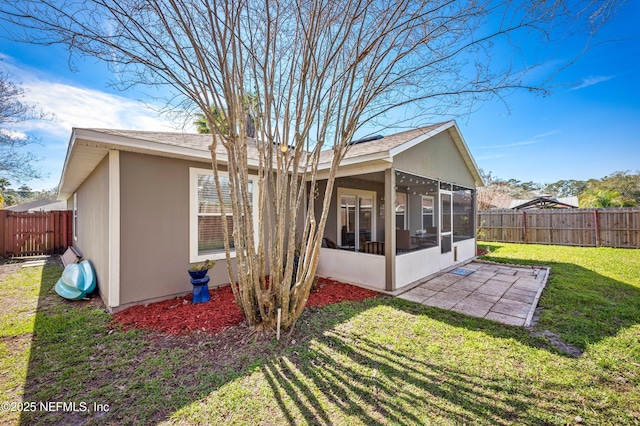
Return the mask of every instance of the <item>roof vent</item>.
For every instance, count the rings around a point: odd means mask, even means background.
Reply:
[[[375,135],[373,136],[367,137],[352,141],[351,141],[349,145],[354,145],[382,139],[385,136],[381,135]]]

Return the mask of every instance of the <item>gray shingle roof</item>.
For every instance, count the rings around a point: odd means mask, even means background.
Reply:
[[[149,131],[127,130],[96,128],[84,128],[84,130],[92,131],[110,135],[164,144],[178,146],[185,146],[196,149],[207,151],[212,142],[212,135],[208,134],[185,133],[177,132],[159,132]]]
[[[374,154],[388,152],[395,148],[420,136],[428,133],[441,126],[446,123],[437,123],[424,127],[405,131],[386,136],[381,139],[371,141],[357,144],[350,146],[344,158],[347,159],[359,157]],[[333,150],[330,149],[321,151],[320,158],[321,164],[330,162],[333,157]]]
[[[212,142],[212,135],[204,134],[173,132],[163,132],[94,128],[83,129],[113,136],[157,143],[166,145],[187,147],[207,152]],[[344,158],[349,159],[375,154],[388,152],[393,149],[420,136],[428,133],[446,123],[437,123],[432,125],[384,136],[383,138],[350,146]],[[255,139],[248,139],[248,158],[257,160],[258,156]],[[333,157],[333,149],[327,149],[320,152],[320,164],[329,163]],[[217,153],[223,155],[227,154],[220,143],[217,147]]]
[[[150,142],[172,146],[181,147],[185,147],[202,151],[208,152],[213,142],[213,135],[209,134],[205,134],[178,132],[162,132],[96,128],[82,128],[84,130],[102,133],[107,135]],[[247,152],[248,158],[257,161],[258,155],[255,139],[249,137],[247,145]],[[220,143],[216,148],[217,154],[226,157],[226,151]]]

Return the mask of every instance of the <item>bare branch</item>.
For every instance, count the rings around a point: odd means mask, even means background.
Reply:
[[[588,38],[615,12],[617,1],[483,0],[474,1],[348,0],[340,2],[316,0],[241,0],[232,2],[217,0],[6,0],[0,7],[0,18],[41,34],[39,44],[62,43],[74,53],[100,58],[120,70],[122,88],[132,85],[162,85],[172,89],[169,108],[177,107],[199,112],[205,118],[212,135],[212,167],[222,212],[224,240],[229,265],[233,241],[238,272],[236,278],[228,266],[236,299],[251,324],[275,328],[275,310],[282,307],[284,328],[292,326],[304,307],[314,277],[337,169],[355,133],[364,126],[384,119],[400,108],[411,107],[425,117],[469,111],[480,101],[521,89],[546,94],[552,85],[551,73],[534,73],[548,58],[535,59],[519,46],[521,37],[536,37],[547,43],[584,30]],[[326,190],[317,200],[306,192],[308,183],[314,192],[321,149],[334,149]],[[226,205],[222,198],[220,172],[227,171],[231,203]],[[315,218],[312,207],[304,212],[303,205],[306,198],[311,206],[321,202],[323,214]],[[221,164],[216,149],[222,148],[229,162]],[[301,259],[295,268],[293,259],[299,248]],[[268,269],[271,275],[268,287],[264,276]],[[228,231],[227,222],[232,223],[232,236]]]

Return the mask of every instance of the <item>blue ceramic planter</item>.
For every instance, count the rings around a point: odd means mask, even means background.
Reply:
[[[193,304],[200,303],[208,302],[210,299],[208,284],[210,277],[206,276],[200,279],[196,279],[192,278],[191,282],[193,286],[193,295],[192,302]]]
[[[207,275],[208,271],[207,269],[203,269],[205,270],[195,271],[188,271],[188,272],[192,279],[198,279],[196,280],[202,279]]]

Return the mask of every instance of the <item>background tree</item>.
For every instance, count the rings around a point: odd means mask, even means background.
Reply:
[[[640,171],[638,171],[634,174],[629,171],[617,171],[597,181],[592,181],[588,187],[592,190],[598,190],[618,192],[627,205],[640,205]]]
[[[6,192],[7,187],[11,186],[11,183],[5,178],[0,177],[0,208],[4,208],[5,198],[5,190]]]
[[[259,100],[253,95],[246,95],[244,100],[246,119],[248,124],[246,130],[246,136],[252,138],[256,137],[256,117],[252,115],[257,113]],[[212,133],[208,123],[207,118],[204,114],[196,113],[196,120],[192,123],[196,126],[198,134],[210,134]],[[225,128],[226,124],[226,119],[224,111],[219,110],[212,106],[211,109],[212,115],[220,128]]]
[[[543,185],[543,192],[550,195],[554,197],[563,197],[578,196],[584,192],[587,188],[587,182],[580,180],[574,180],[571,179],[567,180],[561,180],[551,184]]]
[[[196,113],[196,119],[193,123],[196,127],[199,134],[212,134],[208,121],[206,114]],[[215,107],[211,107],[211,113],[213,118],[216,122],[220,128],[224,128],[225,124],[225,120],[224,112],[216,109]]]
[[[481,170],[481,174],[485,183],[484,187],[478,189],[478,207],[481,211],[499,206],[507,207],[512,199],[517,198],[530,199],[541,194],[548,195],[555,198],[562,197],[579,196],[581,207],[627,207],[640,205],[640,171],[634,174],[628,171],[619,171],[599,179],[593,178],[586,181],[580,180],[562,180],[549,184],[542,184],[531,182],[522,182],[516,179],[501,179],[490,172],[486,173]]]
[[[485,173],[482,169],[480,170],[485,186],[477,189],[478,210],[486,210],[494,208],[508,208],[512,200],[519,199],[532,199],[538,195],[543,185],[531,181],[525,182],[515,179],[511,179],[505,180],[493,175],[491,171]]]
[[[32,190],[28,185],[24,184],[18,188],[17,193],[22,199],[29,199],[32,195]]]
[[[34,154],[25,150],[26,147],[39,141],[21,132],[16,131],[10,126],[32,119],[45,118],[45,114],[38,111],[35,106],[26,104],[24,100],[24,90],[18,85],[12,82],[8,74],[0,71],[0,177],[9,177],[19,180],[33,179],[43,177],[34,164],[38,159]]]
[[[3,193],[5,192],[6,188],[7,188],[12,185],[11,184],[9,180],[5,178],[1,177],[0,178],[0,192]]]
[[[550,73],[531,74],[530,57],[520,57],[519,37],[538,37],[543,44],[577,30],[590,37],[614,9],[615,1],[478,1],[344,0],[221,1],[169,0],[100,0],[70,3],[60,0],[5,0],[0,7],[0,17],[39,35],[33,42],[65,44],[71,51],[102,59],[118,67],[125,88],[132,84],[163,85],[173,88],[174,107],[190,108],[204,115],[212,135],[212,169],[221,207],[228,271],[236,300],[251,326],[275,328],[277,307],[282,309],[282,327],[291,327],[302,312],[313,281],[338,166],[356,132],[373,124],[400,125],[386,121],[396,109],[411,106],[411,125],[425,124],[440,114],[466,112],[476,102],[513,89],[547,92]],[[322,148],[333,148],[326,191],[308,198],[308,210],[302,208],[307,195],[307,182],[314,188]],[[231,204],[227,206],[222,198],[219,159],[222,153],[227,162]],[[238,274],[232,272],[227,220],[233,221],[233,238]],[[249,198],[249,179],[256,174],[257,206]],[[294,280],[293,259],[297,249],[301,254]],[[248,141],[246,135],[255,123],[256,141]],[[258,158],[258,164],[249,163],[249,148]],[[321,203],[321,216],[314,217],[315,203]],[[259,102],[247,105],[247,95],[255,96]],[[224,121],[215,116],[213,111],[224,111]],[[269,286],[265,281],[266,270],[271,270]],[[254,207],[258,218],[254,224]]]
[[[496,176],[491,171],[486,172],[482,169],[479,170],[484,182],[484,186],[477,189],[477,208],[480,210],[487,210],[501,207],[506,208],[514,197],[511,196],[511,189],[507,181],[503,180]]]
[[[5,207],[18,204],[17,197],[15,193],[13,192],[8,192],[4,194],[4,203]]]
[[[600,208],[623,207],[628,207],[632,205],[632,203],[625,199],[619,192],[608,190],[597,189],[587,191],[579,197],[579,208]]]

